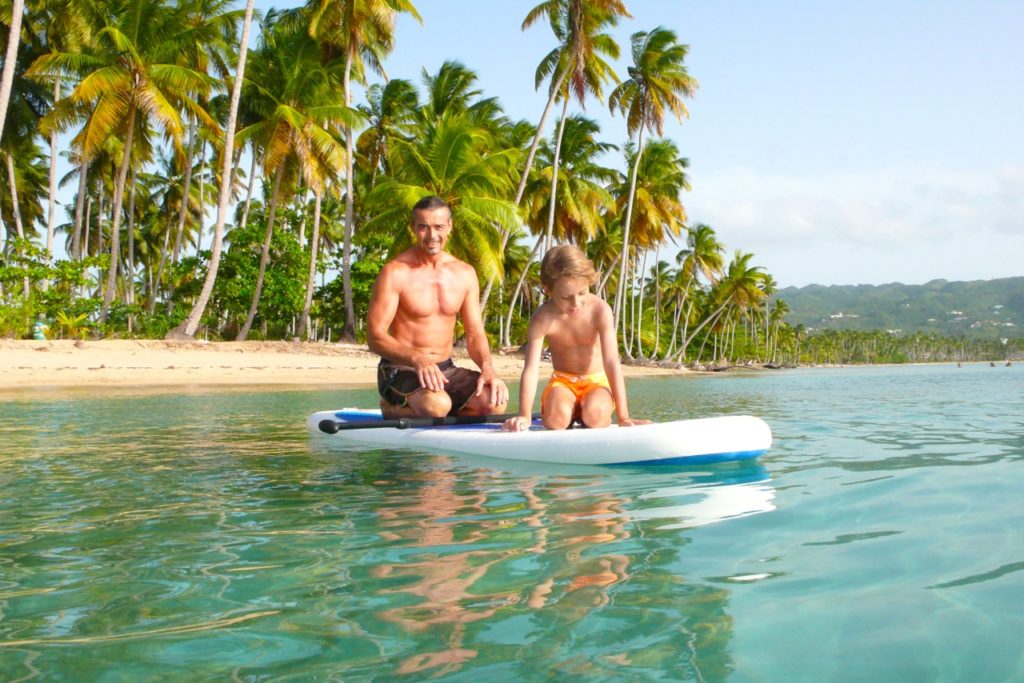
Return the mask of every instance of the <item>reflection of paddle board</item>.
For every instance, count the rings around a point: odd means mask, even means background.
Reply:
[[[310,432],[351,444],[470,454],[501,458],[572,464],[698,464],[744,460],[756,457],[767,451],[772,441],[770,428],[759,418],[748,416],[727,416],[658,423],[627,428],[585,429],[553,431],[536,428],[526,432],[501,432],[499,424],[482,424],[421,428],[348,429],[329,436],[322,434],[318,426],[323,419],[350,422],[381,420],[379,411],[345,409],[338,411],[321,411],[310,416],[307,422]]]
[[[663,529],[691,528],[774,510],[774,489],[766,478],[765,481],[711,486],[692,486],[666,487],[654,490],[639,496],[636,507],[625,510],[622,515],[634,520],[648,519],[677,521],[658,528]],[[662,505],[644,507],[642,501],[660,501]]]

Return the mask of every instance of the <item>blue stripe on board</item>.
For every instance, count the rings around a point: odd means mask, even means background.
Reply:
[[[378,421],[383,419],[380,414],[351,412],[347,411],[337,411],[334,416],[347,422],[355,422]]]
[[[758,450],[729,452],[703,455],[691,455],[648,460],[626,461],[606,464],[612,466],[662,465],[698,465],[737,461],[755,458],[767,452],[767,448]]]

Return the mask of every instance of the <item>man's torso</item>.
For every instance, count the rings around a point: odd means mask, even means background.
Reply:
[[[398,306],[391,327],[391,333],[397,341],[413,348],[438,361],[451,357],[456,318],[464,303],[468,290],[466,279],[466,264],[448,255],[435,267],[425,266],[404,255],[394,262],[401,274],[398,292]]]

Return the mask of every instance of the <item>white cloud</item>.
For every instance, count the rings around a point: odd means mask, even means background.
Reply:
[[[923,169],[890,169],[879,171],[832,173],[801,177],[761,175],[742,168],[705,173],[686,199],[691,217],[742,238],[781,242],[878,243],[902,244],[943,235],[972,235],[987,229],[1018,233],[1024,222],[1024,167],[1009,166],[987,172],[963,172]]]
[[[1024,246],[1024,166],[1014,164],[982,171],[927,168],[902,168],[796,176],[760,174],[737,168],[703,172],[686,201],[691,221],[710,224],[730,249],[740,248],[777,263],[776,268],[797,269],[786,256],[801,253],[800,276],[765,265],[780,281],[853,282],[923,281],[931,278],[970,279],[1024,274],[1024,268],[1017,265]]]

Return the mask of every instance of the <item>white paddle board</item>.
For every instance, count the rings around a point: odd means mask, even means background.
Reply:
[[[507,459],[583,465],[650,464],[673,465],[700,464],[747,460],[765,453],[773,442],[770,428],[763,420],[752,416],[724,416],[656,423],[630,427],[613,426],[599,429],[547,430],[537,424],[527,432],[502,432],[498,423],[433,427],[344,429],[333,434],[321,432],[320,423],[325,420],[347,423],[371,423],[382,419],[379,410],[344,409],[317,412],[308,417],[307,424],[311,433],[346,444],[478,455]]]

